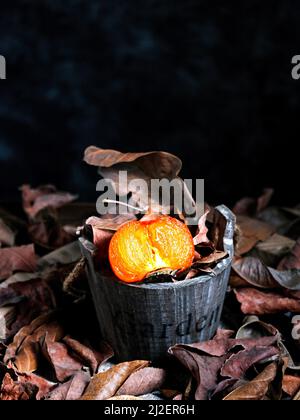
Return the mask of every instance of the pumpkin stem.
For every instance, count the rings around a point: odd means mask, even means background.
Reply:
[[[148,207],[144,208],[140,208],[130,205],[130,204],[115,200],[108,199],[104,199],[103,202],[103,203],[107,203],[116,204],[127,207],[129,209],[135,210],[141,213],[144,212],[145,212],[150,208]]]

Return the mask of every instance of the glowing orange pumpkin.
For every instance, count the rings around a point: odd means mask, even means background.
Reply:
[[[159,216],[152,219],[143,221],[130,221],[119,228],[112,238],[109,248],[109,259],[112,269],[117,277],[122,280],[129,283],[143,280],[147,274],[160,269],[168,268],[173,270],[188,268],[192,263],[194,255],[194,247],[192,235],[186,225],[174,218],[167,216]]]

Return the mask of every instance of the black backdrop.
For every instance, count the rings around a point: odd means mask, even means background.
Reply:
[[[146,0],[142,1],[120,0],[15,0],[1,3],[0,16],[0,53],[7,58],[7,80],[0,80],[0,200],[15,200],[18,196],[17,186],[25,182],[35,185],[51,181],[60,188],[80,193],[82,199],[94,199],[97,176],[94,168],[89,168],[81,162],[84,148],[91,144],[128,151],[167,150],[180,156],[184,164],[184,177],[206,178],[206,197],[209,201],[230,203],[244,195],[257,195],[265,185],[276,188],[275,201],[286,204],[299,202],[297,141],[300,106],[300,82],[291,79],[291,57],[300,53],[299,31],[300,3],[296,0],[265,1],[257,0],[208,2],[200,0]]]

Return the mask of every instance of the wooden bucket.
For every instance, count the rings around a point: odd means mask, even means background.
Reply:
[[[104,277],[96,271],[93,259],[94,245],[83,238],[80,241],[83,254],[87,261],[87,270],[89,282],[103,338],[113,347],[117,362],[139,359],[157,361],[165,356],[169,347],[177,343],[190,343],[207,340],[213,337],[218,327],[226,293],[234,249],[233,241],[235,218],[231,211],[224,206],[218,206],[212,213],[211,219],[212,227],[210,231],[219,249],[227,251],[229,256],[218,263],[211,274],[172,283],[127,284],[115,279]]]

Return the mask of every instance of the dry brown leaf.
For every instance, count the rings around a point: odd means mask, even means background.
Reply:
[[[57,386],[45,396],[45,400],[79,400],[85,390],[87,386],[90,381],[90,376],[87,372],[80,371],[73,376],[70,380],[64,383]]]
[[[95,351],[97,350],[91,348],[68,336],[63,339],[63,341],[69,348],[79,359],[83,361],[85,365],[90,367],[93,374],[97,371],[98,367],[112,357],[114,353],[111,347],[106,343],[102,342],[100,347],[100,351]]]
[[[286,374],[283,378],[283,391],[291,397],[294,397],[300,389],[300,377]]]
[[[116,395],[143,395],[148,394],[154,391],[159,389],[163,384],[166,378],[166,373],[164,369],[155,368],[151,367],[146,367],[135,372],[131,375],[119,389]]]
[[[266,289],[278,288],[282,287],[286,289],[296,290],[300,290],[300,270],[294,269],[284,271],[280,271],[265,265],[259,258],[253,257],[235,257],[232,266],[233,271],[250,284],[256,287]]]
[[[39,365],[40,353],[40,340],[46,333],[50,340],[54,342],[60,339],[63,335],[63,330],[60,324],[54,321],[53,323],[44,324],[35,330],[33,334],[26,337],[21,345],[12,361],[18,372],[23,373],[30,373],[36,371]]]
[[[95,235],[96,233],[97,235],[97,230],[104,230],[115,231],[119,229],[123,224],[131,220],[136,220],[136,218],[133,214],[127,213],[129,214],[122,214],[116,215],[112,217],[102,217],[102,218],[94,216],[91,217],[86,220],[86,224],[92,226]]]
[[[5,221],[0,218],[0,247],[3,245],[11,247],[14,246],[16,233],[13,229],[5,223]]]
[[[6,373],[2,382],[0,390],[0,400],[30,400],[35,399],[38,390],[37,386],[30,383],[25,383],[14,381],[8,373]]]
[[[110,168],[115,165],[133,163],[139,168],[148,176],[154,179],[161,178],[168,178],[172,179],[177,176],[181,169],[182,165],[181,160],[176,156],[166,152],[157,151],[142,153],[123,153],[118,151],[106,149],[102,149],[94,146],[91,146],[86,149],[84,159],[86,163],[103,168]]]
[[[49,362],[53,368],[56,377],[59,382],[63,382],[69,378],[74,375],[82,369],[83,365],[79,360],[69,354],[68,348],[65,344],[53,340],[50,335],[46,332],[41,344],[44,356]]]
[[[264,241],[268,239],[271,235],[275,233],[276,229],[275,227],[260,220],[241,215],[237,215],[237,226],[239,229],[239,238],[236,251],[236,255],[242,255],[250,251],[260,241]]]
[[[229,358],[225,363],[221,370],[221,376],[236,379],[242,379],[245,375],[249,368],[257,363],[261,362],[265,360],[273,358],[275,356],[279,356],[279,351],[276,347],[270,346],[259,346],[259,341],[257,339],[258,345],[248,350],[243,350],[229,357]]]
[[[9,277],[16,271],[28,272],[32,272],[36,270],[37,259],[33,245],[25,245],[25,246],[5,248],[0,248],[0,280],[3,280]]]
[[[233,209],[233,212],[238,215],[256,215],[265,209],[268,205],[274,193],[274,190],[269,188],[265,188],[267,189],[264,189],[262,194],[260,197],[256,198],[247,197],[243,198],[236,203]]]
[[[278,283],[274,279],[267,267],[257,258],[253,257],[243,257],[241,258],[235,258],[233,262],[232,267],[233,271],[237,274],[243,279],[250,284],[257,287],[268,289],[274,288],[278,288]]]
[[[114,396],[130,375],[139,370],[149,365],[149,361],[144,361],[136,360],[138,361],[126,362],[122,363],[112,367],[112,368],[105,372],[101,372],[93,377],[86,391],[81,399],[84,400],[106,400]]]
[[[290,254],[287,255],[280,263],[278,267],[278,270],[282,270],[299,269],[300,271],[300,238],[299,238],[296,243]]]
[[[8,362],[16,357],[18,351],[21,347],[26,339],[31,336],[41,327],[45,324],[52,322],[55,317],[55,312],[44,314],[40,316],[35,319],[28,325],[20,329],[14,338],[13,342],[7,347],[4,359],[4,363],[8,363]]]
[[[195,236],[193,240],[195,246],[202,243],[206,243],[210,241],[209,240],[207,237],[208,229],[206,225],[207,216],[209,212],[209,210],[208,209],[200,218],[198,224],[198,232],[196,236]]]
[[[143,399],[135,396],[127,395],[120,395],[122,396],[117,396],[109,398],[108,400],[120,400],[118,401],[123,400],[141,400]]]
[[[31,373],[29,374],[18,374],[18,382],[23,383],[28,383],[34,385],[38,388],[38,391],[36,395],[36,399],[39,400],[41,399],[52,390],[55,385],[55,383],[51,382],[40,376]]]
[[[243,288],[235,290],[235,294],[237,299],[241,305],[241,309],[244,314],[251,315],[259,315],[272,314],[289,311],[299,313],[300,311],[300,300],[286,297],[282,296],[280,293],[270,292],[263,292],[259,290],[252,288]]]
[[[276,363],[272,363],[266,367],[255,379],[248,383],[236,389],[224,398],[224,400],[262,400],[268,393],[270,385],[275,378],[277,373],[278,368]]]
[[[54,208],[56,209],[65,205],[75,200],[78,197],[73,195],[66,192],[61,192],[57,191],[55,187],[51,185],[42,186],[35,189],[31,188],[30,185],[23,185],[20,189],[22,193],[23,202],[23,206],[24,210],[30,218],[35,218],[40,211],[46,208]]]
[[[183,181],[177,177],[182,165],[181,160],[177,157],[169,153],[163,152],[131,153],[122,153],[118,151],[102,149],[92,146],[86,149],[84,160],[89,164],[99,167],[99,172],[104,178],[113,182],[113,186],[118,196],[123,197],[131,195],[130,202],[135,207],[144,211],[151,208],[152,212],[156,210],[160,212],[164,210],[170,211],[170,203],[161,203],[149,196],[149,192],[151,189],[151,180],[168,178],[167,179],[176,181],[182,187]],[[127,182],[120,182],[119,175],[119,171],[126,171]],[[147,188],[136,184],[136,180],[143,180],[146,184]]]

